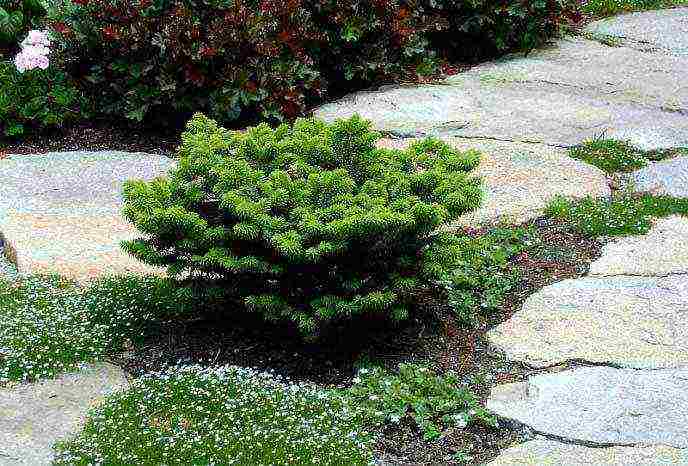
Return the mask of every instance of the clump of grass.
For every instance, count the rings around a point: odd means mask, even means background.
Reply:
[[[601,169],[607,173],[624,172],[629,172],[646,166],[647,160],[640,150],[625,142],[612,140],[595,140],[586,142],[579,146],[573,147],[570,151],[570,156],[595,166]]]
[[[627,142],[607,139],[599,139],[586,142],[583,144],[572,148],[569,153],[571,157],[582,160],[599,168],[609,174],[629,172],[645,167],[649,161],[656,161],[686,153],[686,149],[680,148],[659,150],[645,151],[632,145]]]
[[[609,16],[626,12],[641,11],[676,7],[688,5],[688,0],[588,0],[582,4],[582,9],[584,13],[598,17]]]
[[[52,377],[74,368],[81,362],[96,360],[110,351],[121,349],[125,343],[134,343],[143,336],[147,326],[154,318],[181,312],[193,303],[191,299],[167,281],[154,277],[109,277],[97,281],[88,287],[81,287],[61,277],[37,275],[19,278],[15,282],[0,278],[0,380],[0,385],[12,381],[29,381]]]
[[[688,216],[688,199],[683,199],[646,194],[637,196],[625,195],[618,196],[610,200],[602,200],[589,197],[579,201],[573,201],[558,197],[548,206],[547,215],[570,224],[576,230],[590,237],[638,235],[647,233],[651,227],[653,218],[680,215]]]
[[[129,390],[111,396],[91,413],[82,432],[75,438],[57,445],[56,465],[125,464],[253,465],[260,466],[371,465],[373,436],[366,431],[359,412],[349,409],[347,400],[336,391],[328,391],[304,384],[294,384],[277,376],[239,367],[206,368],[188,366],[169,369],[161,373],[147,375],[136,381]]]

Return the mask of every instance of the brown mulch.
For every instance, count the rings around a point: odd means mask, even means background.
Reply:
[[[272,371],[299,381],[308,381],[327,386],[345,386],[350,384],[358,363],[372,360],[393,370],[399,362],[423,362],[442,372],[451,369],[459,373],[483,401],[487,399],[491,386],[523,380],[529,375],[540,371],[509,361],[489,347],[484,336],[489,329],[506,320],[519,309],[527,297],[544,286],[569,278],[579,277],[587,273],[590,263],[600,255],[601,244],[571,231],[566,226],[550,220],[542,219],[529,224],[536,229],[539,240],[530,251],[515,258],[512,263],[521,273],[522,279],[508,297],[499,312],[484,317],[475,328],[465,328],[456,324],[450,317],[432,322],[418,320],[391,330],[377,322],[360,323],[349,331],[342,329],[324,344],[305,344],[296,335],[278,327],[270,327],[230,312],[223,318],[164,324],[153,332],[143,346],[116,357],[114,361],[136,376],[177,363],[218,364],[231,364]],[[532,436],[526,427],[501,419],[498,428],[474,426],[464,429],[449,429],[437,441],[425,441],[412,422],[386,427],[376,452],[386,465],[430,465],[481,464],[497,456],[498,452],[514,443],[526,440]],[[468,463],[454,461],[454,454],[459,451],[470,451]]]
[[[118,127],[106,122],[85,123],[39,134],[29,134],[18,141],[14,140],[0,139],[0,152],[7,154],[41,154],[51,152],[76,151],[91,151],[112,150],[132,152],[141,152],[169,156],[173,156],[179,143],[179,132],[164,133],[152,130],[136,130],[124,127]]]

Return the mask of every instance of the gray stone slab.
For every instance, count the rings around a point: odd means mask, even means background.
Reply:
[[[674,216],[663,219],[658,219],[646,235],[622,237],[604,246],[601,257],[591,264],[589,275],[596,276],[634,275],[639,276],[664,276],[674,274],[688,274],[688,217],[678,216]]]
[[[107,364],[99,364],[86,367],[80,371],[64,375],[57,379],[44,381],[7,388],[0,388],[0,466],[12,466],[17,465],[38,466],[50,464],[53,456],[52,446],[55,442],[75,433],[80,427],[88,410],[108,394],[126,387],[128,382],[122,371],[117,367]]]
[[[658,445],[635,447],[618,447],[594,448],[544,439],[536,439],[509,448],[504,451],[494,460],[488,463],[491,466],[646,466],[688,465],[688,450]]]
[[[6,241],[6,252],[21,272],[57,272],[74,279],[87,279],[110,273],[151,272],[152,269],[127,256],[120,248],[120,241],[138,236],[137,231],[120,216],[122,203],[121,192],[123,182],[132,178],[149,179],[166,174],[176,162],[166,157],[137,153],[113,152],[68,152],[24,156],[10,155],[0,161],[0,232]]]
[[[564,149],[543,145],[472,139],[446,138],[446,142],[460,150],[476,149],[482,153],[481,163],[473,173],[482,178],[485,194],[484,202],[479,209],[462,217],[457,224],[468,226],[503,223],[520,224],[541,216],[551,201],[557,196],[575,199],[588,196],[602,198],[611,197],[611,192],[605,174],[595,167],[569,157],[568,152]],[[408,139],[380,140],[380,146],[404,149],[413,141]]]
[[[595,21],[588,25],[584,31],[589,34],[600,39],[607,39],[617,40],[620,44],[637,48],[646,51],[661,51],[682,56],[688,56],[688,8],[680,8],[630,13]]]
[[[544,288],[527,299],[522,309],[505,322],[488,332],[488,338],[492,345],[504,352],[509,359],[523,362],[536,367],[546,367],[572,360],[584,360],[589,362],[635,368],[688,368],[688,275],[673,275],[668,277],[651,278],[635,277],[585,278],[563,281]]]
[[[583,367],[557,373],[537,375],[529,378],[527,382],[498,386],[494,388],[487,403],[487,408],[501,416],[521,422],[531,427],[539,433],[596,445],[664,445],[681,449],[688,448],[688,370],[647,370],[617,369],[605,367]]]
[[[315,111],[316,116],[329,120],[358,114],[373,121],[377,129],[403,138],[429,134],[545,143],[551,145],[571,146],[600,135],[627,140],[646,149],[685,146],[688,142],[688,87],[685,83],[685,71],[688,67],[688,58],[646,53],[627,48],[612,48],[590,40],[575,38],[561,40],[555,46],[536,51],[527,57],[520,55],[479,66],[470,71],[447,79],[444,84],[395,87],[389,87],[373,92],[360,92],[323,106]]]
[[[630,174],[626,177],[630,182],[632,189],[637,192],[650,193],[657,195],[663,195],[681,198],[688,198],[688,156],[680,156],[651,164]]]

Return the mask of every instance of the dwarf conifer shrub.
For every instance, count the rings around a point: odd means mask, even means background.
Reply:
[[[380,135],[370,130],[370,123],[357,116],[330,124],[314,119],[299,119],[291,126],[284,124],[273,130],[266,123],[243,132],[229,132],[199,113],[189,122],[179,150],[179,164],[169,177],[150,182],[132,181],[124,186],[124,214],[146,237],[122,244],[129,253],[148,264],[166,266],[170,276],[185,280],[199,280],[224,289],[228,297],[270,320],[292,320],[303,333],[313,335],[327,322],[364,314],[376,314],[396,320],[406,319],[414,306],[420,291],[426,286],[424,251],[433,238],[432,231],[480,205],[480,181],[470,173],[480,159],[475,151],[459,152],[437,139],[418,141],[405,151],[375,148]]]

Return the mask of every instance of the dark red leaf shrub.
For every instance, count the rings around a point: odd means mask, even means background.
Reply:
[[[498,54],[517,46],[530,47],[555,33],[565,9],[560,0],[492,0],[486,1],[420,0],[63,0],[51,17],[55,32],[61,37],[62,55],[66,68],[77,78],[87,83],[96,109],[103,114],[149,123],[182,120],[192,112],[202,111],[225,123],[244,117],[283,118],[302,114],[308,106],[322,100],[327,91],[351,89],[412,71],[427,75],[437,70],[437,52],[471,60]]]

